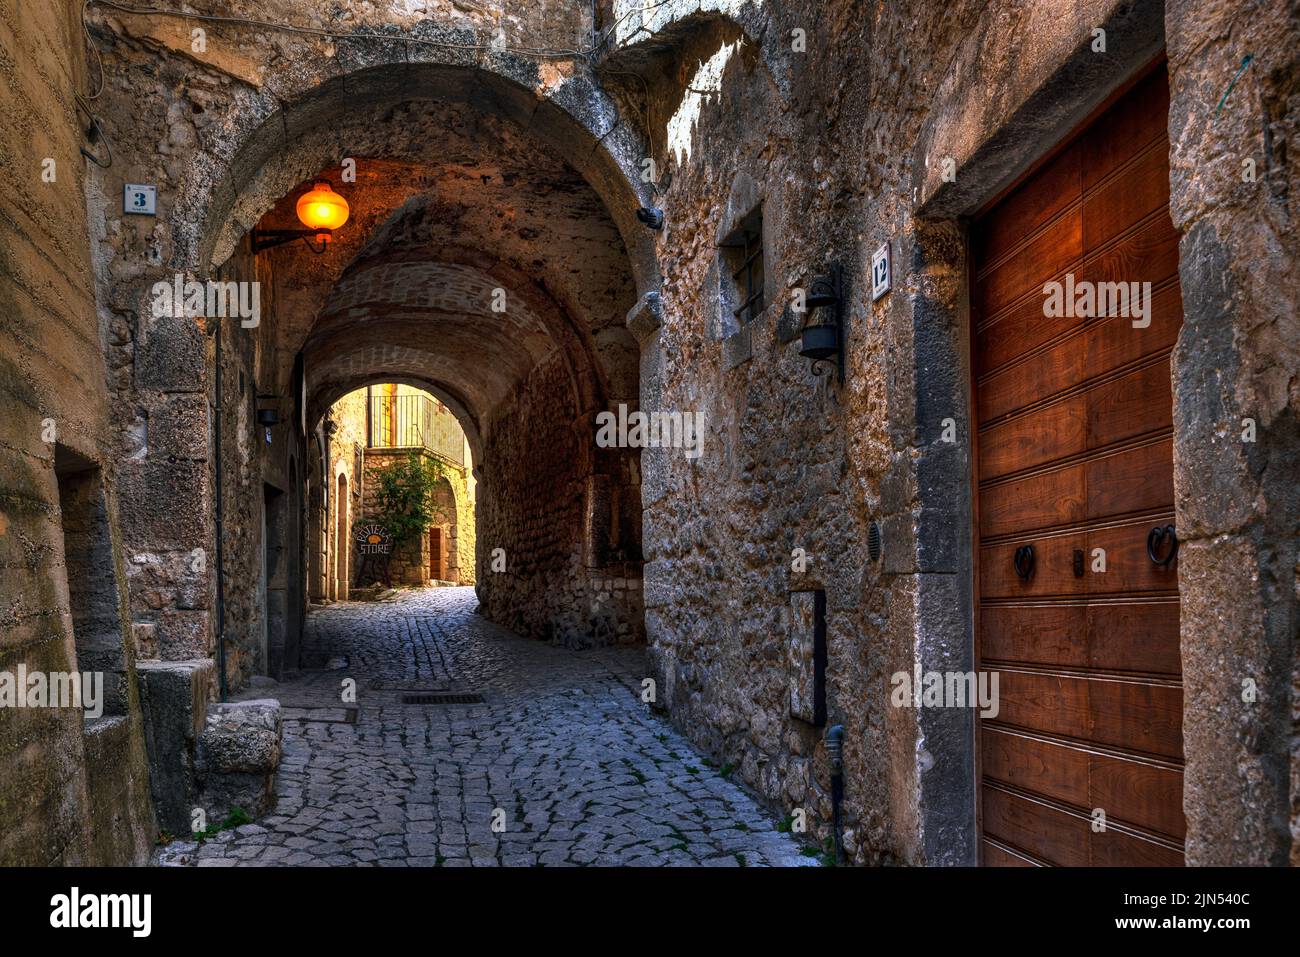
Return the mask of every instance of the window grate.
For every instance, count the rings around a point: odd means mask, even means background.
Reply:
[[[740,267],[731,274],[744,298],[739,306],[733,311],[739,322],[746,323],[753,320],[764,308],[763,284],[763,252],[760,228],[753,230],[747,229],[743,230],[740,243],[732,247],[742,250],[743,257]]]
[[[765,307],[765,252],[763,246],[763,223],[760,206],[742,219],[718,246],[723,251],[726,273],[730,278],[728,304],[738,303],[732,311],[732,317],[742,326],[756,319]]]

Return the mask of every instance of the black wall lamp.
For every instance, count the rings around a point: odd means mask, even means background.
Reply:
[[[332,234],[330,230],[302,229],[254,229],[252,233],[252,251],[255,253],[301,239],[317,254],[323,253],[328,247],[328,243]],[[311,243],[313,238],[319,243],[319,247]]]
[[[809,321],[802,330],[800,355],[813,361],[810,369],[814,375],[821,375],[824,363],[836,362],[840,384],[844,381],[844,365],[841,270],[838,264],[833,264],[829,273],[815,276],[804,302]]]
[[[637,210],[636,215],[637,219],[652,230],[658,231],[663,228],[665,217],[663,211],[656,207],[642,207]]]
[[[268,445],[273,443],[272,427],[280,423],[280,418],[276,408],[257,408],[256,415],[256,422],[263,427],[265,440]],[[258,401],[278,399],[273,395],[258,395]]]

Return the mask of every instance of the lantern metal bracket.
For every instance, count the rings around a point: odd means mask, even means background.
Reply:
[[[804,349],[799,354],[811,360],[811,372],[817,377],[835,367],[841,386],[845,380],[845,353],[843,307],[843,290],[841,268],[838,263],[832,263],[827,273],[815,277],[805,301],[810,319],[819,310],[829,310],[829,321],[815,322],[805,326],[802,335]]]
[[[251,234],[252,250],[255,253],[291,242],[297,239],[303,239],[312,251],[318,253],[323,252],[332,233],[331,229],[270,229],[264,230],[254,229]],[[313,237],[322,240],[322,248],[317,250],[310,241]]]

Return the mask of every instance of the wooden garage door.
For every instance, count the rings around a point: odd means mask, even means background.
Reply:
[[[1148,534],[1173,523],[1170,353],[1181,323],[1176,236],[1169,215],[1166,69],[1162,66],[1134,87],[972,226],[977,505],[978,650],[981,668],[1000,673],[1000,714],[980,722],[983,859],[986,864],[1176,865],[1183,864],[1181,686],[1176,559],[1164,567],[1148,557]],[[1077,294],[1084,282],[1151,282],[1150,326],[1136,329],[1130,316],[1046,316],[1044,285],[1072,274]],[[1023,546],[1032,546],[1035,562],[1027,580],[1017,573],[1014,557]]]

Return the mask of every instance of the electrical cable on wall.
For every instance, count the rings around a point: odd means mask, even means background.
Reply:
[[[99,118],[95,116],[89,103],[80,93],[74,91],[74,96],[78,109],[85,113],[88,118],[88,125],[85,131],[85,136],[90,143],[94,144],[102,140],[108,155],[106,161],[101,161],[98,156],[84,147],[80,147],[80,153],[97,166],[105,170],[112,166],[113,156],[111,145],[102,127]]]

